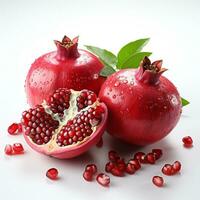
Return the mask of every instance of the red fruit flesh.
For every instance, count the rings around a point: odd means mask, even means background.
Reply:
[[[181,169],[181,163],[179,161],[175,161],[172,166],[173,169],[176,173],[180,171]]]
[[[85,171],[89,171],[93,174],[97,173],[97,166],[94,164],[88,164],[85,169]]]
[[[138,162],[142,162],[144,160],[141,158],[145,157],[145,153],[143,152],[138,152],[134,154],[134,159],[140,161]]]
[[[193,143],[193,141],[191,137],[190,136],[186,136],[182,138],[182,142],[183,142],[185,147],[192,147]]]
[[[155,164],[156,159],[155,158],[154,154],[152,153],[148,153],[146,156],[145,161],[146,159],[147,163],[151,164]]]
[[[10,155],[14,154],[13,153],[13,150],[12,145],[8,144],[7,144],[4,149],[5,154]]]
[[[46,175],[49,179],[56,180],[58,177],[58,170],[55,168],[50,168],[46,173]]]
[[[152,179],[153,184],[159,187],[162,187],[164,184],[164,179],[162,177],[158,176],[154,176]]]
[[[24,152],[24,149],[22,144],[20,143],[14,143],[13,146],[13,150],[15,154],[20,154]]]
[[[37,151],[54,157],[61,158],[69,158],[74,157],[83,153],[88,150],[91,146],[96,144],[100,139],[104,132],[106,123],[107,115],[107,109],[104,103],[100,103],[94,93],[90,91],[86,90],[81,91],[77,91],[61,88],[57,90],[50,96],[47,101],[42,104],[23,112],[22,116],[23,134],[27,142],[31,147]],[[84,105],[81,99],[84,95]]]
[[[112,162],[107,162],[109,163],[106,163],[105,167],[105,171],[109,173],[110,171],[111,173],[111,171],[115,166],[116,165]]]
[[[105,79],[105,78],[100,76],[100,72],[104,66],[102,62],[95,56],[89,52],[84,50],[78,49],[78,36],[72,40],[65,36],[61,42],[55,40],[55,43],[58,51],[54,51],[41,56],[42,57],[37,58],[30,68],[26,78],[25,87],[28,103],[32,106],[36,106],[37,104],[41,104],[44,99],[47,100],[50,95],[58,88],[65,88],[77,90],[87,89],[93,91],[98,94],[101,86]]]
[[[175,86],[166,78],[162,74],[166,69],[161,68],[162,61],[158,61],[151,63],[149,59],[146,56],[138,69],[123,69],[109,76],[102,86],[98,97],[107,105],[109,112],[107,129],[110,134],[129,143],[139,145],[145,145],[150,144],[159,140],[166,136],[175,126],[180,118],[182,105],[180,96]]]
[[[109,160],[115,162],[119,159],[120,159],[120,157],[116,151],[111,150],[111,151],[108,152],[108,156]]]
[[[83,178],[87,181],[92,181],[93,180],[93,176],[94,174],[90,171],[85,170],[83,173]]]
[[[111,169],[111,174],[114,176],[123,177],[124,175],[124,169],[123,171],[118,168],[117,166],[113,166],[115,167]]]
[[[141,165],[139,161],[135,159],[131,159],[131,161],[130,159],[128,163],[129,163],[133,165],[134,165],[135,170],[139,170],[141,167]]]
[[[129,174],[134,174],[136,170],[135,165],[130,163],[128,163],[126,167],[126,172]]]
[[[173,175],[175,171],[174,170],[172,166],[173,165],[167,164],[165,164],[162,169],[162,173],[169,176]]]
[[[152,153],[154,154],[156,160],[160,159],[163,154],[162,150],[160,149],[152,149]]]
[[[107,175],[103,173],[101,173],[97,175],[96,179],[99,184],[105,187],[108,187],[110,183],[110,177]]]
[[[11,124],[8,128],[8,133],[12,135],[16,135],[18,133],[18,129],[19,127],[18,123],[15,123]]]

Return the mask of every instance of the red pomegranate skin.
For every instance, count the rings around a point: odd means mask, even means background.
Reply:
[[[92,91],[98,94],[101,86],[105,79],[99,75],[99,74],[103,67],[103,65],[98,58],[89,52],[84,50],[78,49],[78,38],[75,38],[72,40],[65,36],[61,42],[55,41],[57,47],[57,51],[50,52],[36,59],[34,63],[31,66],[28,72],[25,83],[25,90],[27,95],[27,99],[30,106],[34,106],[38,104],[41,104],[44,99],[46,100],[56,89],[60,88],[64,88],[73,89],[78,91],[83,89],[87,89]]]
[[[99,94],[100,100],[104,102],[107,106],[109,113],[108,117],[107,130],[110,134],[129,143],[137,145],[147,145],[155,142],[166,136],[175,126],[180,118],[182,105],[180,96],[175,86],[165,77],[161,75],[166,69],[161,69],[162,61],[155,61],[152,65],[158,64],[159,72],[153,72],[150,70],[146,70],[141,66],[137,69],[127,69],[121,70],[113,74],[106,80],[101,89]]]

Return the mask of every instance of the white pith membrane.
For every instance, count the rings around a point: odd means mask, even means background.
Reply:
[[[28,136],[25,137],[33,144],[36,145],[40,148],[40,147],[44,149],[45,151],[50,152],[55,151],[58,149],[62,149],[71,148],[74,146],[78,146],[80,145],[90,138],[95,132],[99,125],[91,125],[91,128],[93,132],[88,136],[86,136],[83,140],[75,142],[74,142],[71,144],[64,146],[59,146],[57,142],[57,136],[60,132],[63,127],[63,126],[67,125],[67,122],[72,119],[73,119],[81,113],[89,109],[90,108],[94,108],[100,105],[100,103],[97,98],[97,100],[91,105],[89,105],[79,111],[78,112],[77,102],[77,98],[81,93],[83,91],[76,91],[70,90],[72,91],[70,97],[69,104],[69,108],[64,110],[64,114],[62,118],[58,116],[60,115],[57,112],[56,114],[52,112],[46,101],[45,100],[42,104],[43,109],[44,108],[46,113],[50,114],[53,119],[58,121],[59,123],[58,128],[54,131],[52,132],[52,136],[50,140],[47,143],[39,145],[32,141],[32,139]]]

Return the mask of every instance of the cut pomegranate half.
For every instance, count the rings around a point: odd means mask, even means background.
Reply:
[[[105,104],[100,102],[94,93],[87,90],[77,91],[61,88],[49,97],[48,101],[44,101],[42,104],[23,112],[22,116],[23,134],[28,144],[37,151],[47,155],[63,159],[77,156],[85,152],[93,145],[98,143],[105,129],[107,117],[107,108]]]

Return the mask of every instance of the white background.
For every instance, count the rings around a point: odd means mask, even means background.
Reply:
[[[86,0],[82,1],[70,0],[43,1],[39,0],[29,1],[0,0],[0,93],[0,199],[18,199],[22,200],[41,199],[88,199],[115,199],[164,200],[168,199],[172,200],[179,199],[185,200],[190,199],[194,200],[199,199],[200,164],[199,157],[200,149],[199,108],[200,64],[199,60],[200,44],[199,38],[200,34],[200,0],[163,1],[159,0],[153,1],[142,0],[138,1],[134,0],[93,1]],[[24,90],[24,80],[30,65],[36,58],[42,54],[55,49],[53,39],[61,39],[65,33],[71,37],[80,35],[80,46],[87,44],[94,45],[112,50],[116,53],[123,44],[139,38],[150,37],[151,41],[145,49],[153,52],[152,59],[164,59],[164,67],[170,69],[165,74],[178,88],[182,96],[190,100],[191,104],[183,110],[183,114],[177,126],[168,137],[157,143],[141,149],[146,152],[156,147],[164,150],[164,157],[154,166],[146,166],[135,175],[123,178],[111,177],[111,183],[110,188],[103,188],[95,182],[88,183],[83,180],[82,173],[84,167],[87,163],[96,162],[100,170],[103,170],[108,149],[117,149],[128,159],[137,149],[117,142],[108,136],[104,136],[105,144],[103,149],[93,148],[86,154],[78,158],[67,160],[58,160],[41,155],[35,152],[26,145],[22,136],[9,136],[6,131],[9,123],[20,120],[21,112],[27,107]],[[164,163],[169,163],[179,159],[183,166],[181,174],[173,177],[165,177],[166,186],[160,189],[151,184],[152,175],[161,175],[160,170]],[[6,143],[22,142],[26,150],[26,154],[19,156],[5,156],[3,150]],[[49,180],[45,177],[46,170],[51,167],[56,167],[60,173],[60,179],[54,182]],[[194,140],[194,147],[186,150],[182,145],[181,138],[186,135],[191,135]]]

